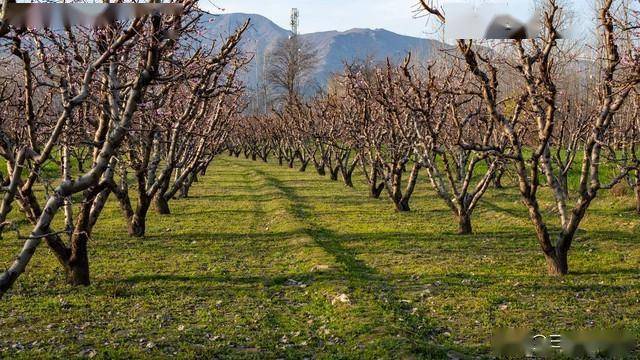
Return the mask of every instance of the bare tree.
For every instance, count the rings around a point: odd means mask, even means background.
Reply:
[[[273,90],[272,92],[277,96],[277,100],[280,105],[287,104],[294,104],[299,101],[301,97],[305,92],[305,87],[308,83],[319,61],[317,51],[312,46],[297,35],[293,35],[287,39],[280,40],[276,45],[272,52],[268,54],[267,80]]]
[[[109,194],[116,164],[123,142],[133,127],[149,89],[177,75],[165,64],[174,64],[176,54],[185,55],[177,49],[178,39],[192,29],[197,17],[193,1],[183,1],[183,15],[145,15],[125,24],[117,23],[96,29],[72,28],[60,32],[13,29],[2,24],[3,41],[10,41],[12,54],[23,64],[24,81],[15,84],[25,106],[16,110],[16,119],[24,119],[26,127],[2,128],[2,155],[7,160],[11,181],[3,198],[1,209],[3,227],[7,226],[6,217],[16,196],[23,211],[34,226],[19,255],[7,271],[0,275],[0,295],[6,292],[25,269],[41,241],[45,240],[67,272],[69,282],[76,285],[89,283],[88,239]],[[92,138],[84,140],[92,149],[93,163],[90,169],[74,179],[70,172],[70,155],[73,139],[84,139],[90,133]],[[58,162],[54,158],[56,147],[62,151],[60,176],[55,187],[51,187],[43,176],[43,167],[49,161]],[[53,218],[61,207],[66,209],[67,225],[73,224],[73,229],[59,232],[50,228]],[[38,181],[42,182],[48,195],[44,206],[40,205],[33,188]],[[70,211],[69,201],[76,193],[81,199],[77,216]],[[67,233],[71,246],[66,245],[59,235]],[[190,78],[173,80],[194,81]],[[48,100],[52,106],[44,106]]]
[[[563,275],[568,273],[568,253],[577,230],[588,208],[600,189],[611,187],[625,177],[630,168],[626,167],[619,175],[604,183],[600,171],[603,160],[603,149],[608,147],[617,112],[627,99],[630,92],[640,81],[638,63],[629,64],[629,71],[622,71],[618,49],[618,43],[624,28],[616,26],[612,0],[603,1],[598,8],[599,32],[601,43],[598,53],[601,66],[600,77],[595,89],[598,95],[598,110],[595,116],[587,120],[588,131],[583,144],[578,188],[573,196],[576,200],[573,207],[568,206],[569,190],[562,186],[559,173],[568,165],[559,169],[552,160],[552,151],[556,145],[554,132],[558,124],[558,78],[560,73],[561,55],[558,49],[558,35],[561,22],[561,9],[555,0],[549,0],[544,4],[543,15],[544,31],[540,38],[528,41],[516,40],[511,43],[515,60],[512,64],[521,81],[521,93],[526,99],[527,116],[522,116],[520,121],[512,122],[505,114],[497,97],[498,83],[497,68],[491,59],[480,55],[470,40],[457,40],[458,49],[473,77],[486,111],[501,127],[510,144],[510,151],[502,155],[514,162],[519,182],[519,189],[536,231],[537,238],[547,262],[550,275]],[[538,193],[541,178],[545,179],[554,196],[560,227],[554,242],[540,207]],[[426,11],[444,22],[445,18],[442,11],[426,1],[421,2]],[[477,144],[473,147],[478,150],[492,151],[494,147]],[[609,158],[610,162],[618,162],[620,158]],[[537,136],[526,136],[530,132]]]

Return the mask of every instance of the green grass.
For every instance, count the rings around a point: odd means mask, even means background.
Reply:
[[[604,195],[594,203],[570,255],[571,275],[559,279],[546,276],[544,261],[515,188],[489,192],[474,215],[474,236],[456,236],[457,223],[442,201],[437,198],[422,178],[412,202],[412,213],[397,213],[386,199],[370,200],[359,177],[355,190],[317,175],[311,168],[305,173],[274,165],[222,156],[192,190],[192,198],[172,201],[172,216],[149,215],[147,239],[131,239],[115,202],[111,200],[95,230],[90,249],[93,285],[85,289],[66,286],[61,271],[49,249],[41,245],[27,270],[10,293],[0,301],[0,357],[23,358],[88,356],[94,353],[100,358],[215,357],[229,358],[445,358],[450,349],[467,354],[487,354],[494,327],[525,327],[544,334],[577,329],[623,327],[636,336],[640,333],[640,217],[633,214],[633,198]],[[0,242],[0,267],[7,266],[22,244],[8,232]],[[335,299],[345,293],[348,304]]]

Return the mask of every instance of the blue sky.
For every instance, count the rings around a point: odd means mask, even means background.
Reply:
[[[289,18],[291,8],[295,7],[299,9],[300,15],[300,33],[334,30],[344,31],[353,28],[383,28],[400,34],[421,37],[431,37],[426,26],[426,18],[414,18],[412,11],[416,9],[417,0],[201,0],[201,6],[212,12],[221,13],[241,12],[246,13],[255,13],[265,16],[284,28],[289,28]],[[480,9],[484,3],[507,2],[511,12],[521,18],[523,13],[529,11],[532,0],[451,0],[447,2],[468,3],[473,4]],[[584,4],[589,0],[565,0],[576,5],[576,9],[583,13],[589,7]],[[216,9],[216,6],[225,10]]]

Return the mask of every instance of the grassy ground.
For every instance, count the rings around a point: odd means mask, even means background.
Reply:
[[[362,183],[352,190],[309,171],[302,173],[274,165],[222,157],[193,189],[191,199],[172,201],[172,216],[150,214],[148,236],[143,240],[129,238],[119,211],[112,201],[103,215],[91,242],[92,286],[80,289],[68,287],[50,251],[43,245],[13,290],[0,301],[0,357],[18,358],[95,356],[102,358],[201,357],[284,358],[445,358],[449,350],[467,354],[486,354],[494,327],[525,327],[546,335],[563,330],[622,326],[635,335],[640,334],[640,218],[632,212],[632,197],[615,198],[608,195],[595,201],[570,256],[571,276],[550,279],[515,188],[490,192],[475,215],[475,236],[455,236],[456,225],[447,209],[422,182],[412,203],[414,211],[404,214],[393,212],[389,201],[368,199]],[[0,267],[7,266],[21,244],[12,233],[0,241]]]

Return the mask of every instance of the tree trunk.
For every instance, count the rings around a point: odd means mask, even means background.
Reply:
[[[459,221],[458,235],[468,235],[472,234],[472,229],[471,218],[470,214],[464,213],[458,215]]]
[[[545,256],[547,264],[548,274],[554,276],[561,276],[569,274],[568,265],[568,251],[562,251],[561,249],[555,248],[555,250],[549,254],[545,253]]]
[[[69,259],[67,271],[67,283],[74,286],[86,286],[90,285],[90,279],[88,251],[88,243],[92,229],[91,220],[91,215],[92,205],[97,196],[102,192],[97,189],[94,197],[89,194],[93,189],[85,191],[85,200],[82,204],[80,213],[73,229],[73,233],[71,237],[71,255]]]
[[[146,228],[145,219],[146,221],[146,214],[141,216],[138,214],[134,214],[134,215],[129,222],[128,232],[130,236],[139,237],[144,237]]]
[[[163,195],[162,195],[158,193],[155,198],[154,204],[156,209],[159,214],[163,215],[167,215],[171,213],[168,202]]]
[[[409,200],[405,198],[403,198],[396,202],[395,201],[396,209],[397,211],[402,212],[408,212],[410,211]]]
[[[87,246],[88,240],[88,235],[86,230],[84,231],[75,231],[72,240],[72,255],[69,261],[67,279],[68,284],[75,286],[79,286],[81,285],[86,286],[90,285],[90,278],[88,252]]]
[[[309,160],[305,160],[307,161],[302,161],[301,167],[300,167],[299,171],[301,172],[305,172],[309,163]]]
[[[354,185],[352,179],[352,172],[345,172],[342,174],[343,180],[344,182],[347,187],[352,187],[353,189]]]
[[[36,225],[41,213],[41,208],[34,193],[30,189],[25,192],[20,192],[20,196],[18,198],[19,203],[27,218],[32,224]],[[52,250],[54,254],[63,268],[68,271],[68,262],[71,255],[71,252],[59,235],[53,234],[54,235],[49,235],[44,238],[47,244]],[[47,228],[45,232],[49,234],[53,232],[50,228]]]
[[[494,187],[497,189],[503,189],[502,178],[504,174],[504,170],[498,170],[495,174],[493,180]]]
[[[316,170],[318,174],[318,175],[323,176],[327,175],[326,174],[325,168],[324,165],[316,165]]]
[[[371,183],[369,189],[369,197],[372,198],[379,199],[383,190],[384,190],[384,183],[381,183],[377,185],[375,183]]]
[[[283,164],[283,158],[282,156],[278,156],[278,162],[279,166],[282,166]]]
[[[636,211],[640,216],[640,170],[638,170],[637,169],[636,174],[635,194],[636,202]]]
[[[197,175],[197,171],[193,170],[191,173],[181,186],[179,192],[179,197],[182,198],[188,198],[190,189],[193,184],[193,183],[198,181]]]
[[[339,180],[338,179],[338,175],[339,169],[337,166],[335,169],[332,169],[330,166],[329,170],[330,174],[330,180],[335,181]]]
[[[181,198],[188,198],[189,188],[190,188],[190,184],[186,183],[184,185],[180,187],[179,196]]]

